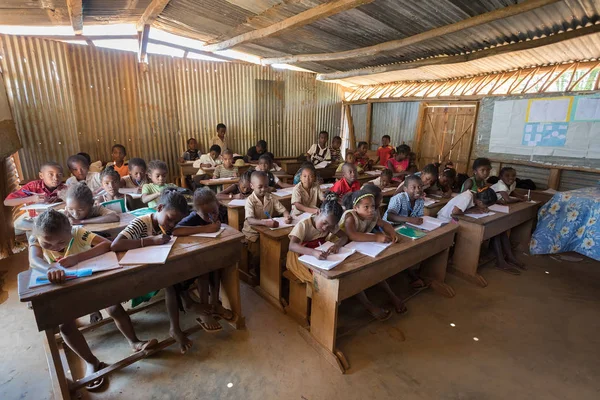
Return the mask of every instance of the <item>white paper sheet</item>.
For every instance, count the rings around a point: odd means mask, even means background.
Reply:
[[[22,207],[21,210],[45,210],[59,206],[64,205],[64,201],[58,201],[60,202],[50,203],[38,203],[25,206]]]
[[[381,171],[366,171],[365,174],[373,176],[379,176],[381,175]]]
[[[227,204],[230,206],[245,206],[247,199],[233,199]]]
[[[293,187],[291,188],[279,189],[276,191],[271,194],[274,195],[278,197],[282,197],[291,196],[294,188]]]
[[[270,228],[271,230],[275,230],[294,226],[299,222],[304,219],[309,217],[313,214],[307,213],[303,213],[302,215],[296,216],[292,218],[292,223],[286,223],[284,217],[277,217],[272,219],[276,221],[279,223],[279,226],[275,228]]]
[[[374,258],[378,256],[382,252],[389,247],[393,243],[365,242],[351,242],[343,247],[349,249],[354,250],[360,253]]]
[[[509,206],[507,205],[503,205],[495,204],[488,207],[489,210],[501,213],[509,213]]]
[[[560,98],[538,99],[530,100],[529,110],[527,122],[566,122],[568,119],[568,115],[573,97],[562,97]]]
[[[124,265],[131,264],[165,264],[172,247],[176,240],[176,237],[172,237],[170,241],[164,245],[150,246],[127,251],[124,257],[120,260],[120,264]]]
[[[424,201],[424,206],[426,207],[434,204],[440,201],[438,200],[429,198],[425,198]]]
[[[408,223],[406,224],[426,231],[431,231],[436,229],[440,227],[445,224],[446,224],[446,222],[436,218],[428,216],[424,216],[422,217],[423,221],[423,224],[419,225]]]
[[[577,106],[575,112],[575,120],[581,120],[585,121],[594,120],[600,120],[600,98],[583,97],[579,97],[577,102]]]
[[[353,249],[348,249],[343,246],[337,254],[330,254],[325,260],[321,260],[313,256],[303,255],[299,257],[299,261],[301,262],[323,270],[330,270],[332,269],[344,261],[344,260],[355,252]],[[318,247],[317,250],[326,250],[334,244],[332,242],[328,242]]]
[[[119,193],[131,196],[133,199],[137,199],[142,197],[142,193],[138,193],[138,189],[136,188],[120,188],[119,191]]]
[[[238,179],[240,178],[232,177],[230,178],[226,178],[210,179],[210,184],[214,184],[225,183],[233,181]]]
[[[475,213],[469,213],[463,215],[476,219],[479,219],[496,214],[493,212],[489,212],[487,213],[483,213],[479,214]]]
[[[326,161],[323,161],[315,165],[315,169],[322,169],[328,166],[330,162]]]
[[[218,230],[220,231],[209,233],[199,233],[191,235],[190,236],[196,237],[215,238],[216,238],[221,235],[221,233],[227,228],[224,226],[220,226],[222,227]]]

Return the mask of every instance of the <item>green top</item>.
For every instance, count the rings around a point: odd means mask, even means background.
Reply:
[[[171,187],[176,187],[176,185],[172,184],[159,185],[152,183],[147,183],[142,186],[142,194],[151,194],[160,193],[164,188]],[[158,204],[158,199],[156,199],[151,201],[147,204],[149,208],[156,208]]]

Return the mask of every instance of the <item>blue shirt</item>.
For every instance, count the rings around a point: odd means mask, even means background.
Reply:
[[[392,197],[389,204],[388,208],[383,218],[386,221],[390,222],[388,219],[388,215],[389,211],[392,211],[398,215],[404,217],[422,217],[424,214],[424,200],[420,198],[415,201],[414,207],[411,207],[411,203],[408,195],[405,191]]]

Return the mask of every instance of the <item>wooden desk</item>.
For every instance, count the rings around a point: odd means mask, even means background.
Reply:
[[[245,206],[239,205],[230,205],[231,200],[221,200],[221,203],[227,207],[228,215],[228,225],[237,230],[241,231],[243,227],[245,219]],[[291,213],[291,195],[281,197],[277,196],[272,197],[279,200],[286,209]]]
[[[222,185],[224,189],[231,185],[239,182],[239,178],[221,178],[219,179],[210,179],[202,180],[201,179],[200,184],[206,186],[218,186]]]
[[[90,232],[107,234],[110,240],[114,240],[122,230],[124,230],[135,218],[135,216],[129,213],[124,213],[120,214],[120,221],[116,222],[97,224],[86,224],[82,226]]]
[[[285,183],[289,183],[293,182],[293,177],[294,177],[293,173],[292,175],[280,171],[278,172],[272,172],[274,173],[272,174]]]
[[[427,216],[436,217],[439,211],[448,203],[450,199],[444,198],[435,198],[436,202],[430,205],[424,207],[424,215]]]
[[[261,226],[252,227],[260,234],[260,285],[254,289],[260,295],[284,313],[284,305],[282,302],[281,289],[282,273],[289,246],[289,240],[288,236],[293,228],[291,227],[273,230],[267,227]]]
[[[509,213],[499,213],[480,219],[476,219],[464,216],[458,216],[459,228],[456,239],[455,254],[460,254],[460,260],[456,260],[448,270],[471,282],[483,287],[487,286],[487,281],[477,273],[482,242],[510,229],[510,241],[527,247],[529,243],[538,205],[532,203],[522,202],[511,204]]]
[[[31,302],[39,331],[45,331],[46,353],[50,370],[55,399],[71,399],[71,393],[97,378],[113,372],[150,355],[174,343],[171,338],[162,341],[153,349],[133,354],[87,378],[81,379],[72,383],[68,382],[64,371],[72,371],[70,365],[63,365],[61,358],[61,350],[56,342],[54,332],[60,324],[133,298],[218,269],[222,269],[223,305],[234,312],[234,320],[230,323],[237,329],[244,329],[245,323],[241,308],[237,263],[240,258],[243,234],[228,227],[218,238],[179,237],[175,243],[165,265],[133,265],[66,282],[60,285],[48,285],[29,289],[30,270],[20,273],[18,277],[19,297],[22,302]],[[188,334],[201,329],[198,325],[184,331]],[[125,253],[119,253],[118,258],[122,257]]]
[[[339,164],[334,164],[336,165],[330,165],[324,168],[316,169],[316,171],[317,175],[321,177],[324,180],[329,180],[334,179],[335,173]]]
[[[280,163],[281,168],[288,174],[294,176],[300,167],[306,160],[299,161],[296,159],[290,159],[286,160],[281,160]]]
[[[182,163],[178,163],[180,171],[182,177],[190,175],[195,175],[197,172],[199,168],[197,168],[193,167],[193,161],[189,161]]]
[[[449,249],[452,245],[458,228],[456,224],[448,224],[431,232],[421,239],[413,240],[401,236],[400,242],[391,246],[375,258],[356,253],[332,270],[326,271],[308,266],[313,272],[312,306],[310,328],[299,327],[299,332],[316,350],[343,373],[350,367],[346,358],[340,350],[336,348],[336,338],[338,305],[344,300],[416,264],[421,263],[420,275],[430,287],[447,297],[454,297],[454,291],[445,281]]]

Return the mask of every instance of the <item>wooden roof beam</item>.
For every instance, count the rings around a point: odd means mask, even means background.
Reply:
[[[346,71],[337,72],[317,75],[317,79],[324,80],[344,79],[353,77],[370,75],[388,72],[405,70],[417,68],[425,66],[452,64],[466,62],[513,52],[522,51],[553,44],[593,34],[600,32],[600,24],[598,24],[548,36],[543,38],[502,45],[466,54],[444,57],[436,57],[410,62]]]
[[[67,0],[66,3],[68,10],[68,12],[73,30],[76,35],[81,35],[83,32],[83,17],[82,0]]]
[[[264,28],[254,30],[217,43],[211,44],[203,47],[203,50],[211,52],[225,50],[244,43],[262,39],[304,26],[347,10],[370,3],[375,0],[335,0],[317,6]]]
[[[144,30],[145,25],[151,25],[154,21],[162,12],[171,0],[153,0],[148,6],[138,21],[136,25],[138,32],[140,32]]]
[[[363,57],[370,57],[384,52],[393,51],[428,40],[444,36],[453,33],[523,13],[551,4],[555,3],[562,0],[525,0],[523,2],[479,15],[451,24],[437,28],[408,37],[352,50],[330,53],[294,55],[274,58],[267,58],[262,60],[262,64],[286,63],[290,64],[304,62],[327,61]]]

